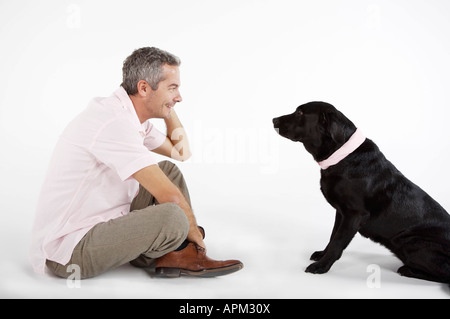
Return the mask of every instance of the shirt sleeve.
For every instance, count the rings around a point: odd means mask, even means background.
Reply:
[[[95,139],[90,148],[91,153],[95,156],[97,160],[117,172],[121,180],[125,181],[135,173],[143,168],[157,163],[156,159],[144,144],[144,140],[145,136],[141,135],[140,131],[126,119],[116,118],[104,124],[100,129]]]
[[[156,128],[153,124],[147,121],[147,127],[145,131],[144,145],[146,146],[148,150],[152,150],[157,148],[162,145],[165,140],[167,136]]]

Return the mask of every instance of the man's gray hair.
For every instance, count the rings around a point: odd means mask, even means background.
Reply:
[[[123,81],[121,85],[129,95],[133,95],[138,92],[137,85],[140,80],[145,80],[150,85],[153,90],[157,90],[160,81],[164,80],[162,72],[162,67],[165,63],[171,66],[178,66],[182,63],[179,58],[172,54],[154,47],[146,47],[135,50],[124,62],[122,70],[123,72]]]

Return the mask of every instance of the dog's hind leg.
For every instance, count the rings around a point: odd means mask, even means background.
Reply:
[[[428,237],[419,235],[408,236],[406,239],[403,235],[402,243],[402,247],[397,251],[396,255],[403,261],[405,265],[399,268],[397,272],[403,276],[443,283],[450,283],[450,242],[448,242],[444,239],[438,240],[433,236]]]
[[[445,283],[450,284],[450,266],[447,260],[447,263],[441,264],[438,263],[431,266],[430,269],[424,270],[417,268],[412,268],[415,266],[409,266],[405,265],[399,268],[397,272],[402,276],[420,279],[436,282]]]
[[[402,276],[413,278],[426,280],[430,281],[439,282],[450,283],[446,281],[445,281],[441,278],[411,267],[407,266],[402,266],[397,270],[397,274],[398,273]]]

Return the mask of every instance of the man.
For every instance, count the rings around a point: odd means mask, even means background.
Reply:
[[[188,159],[191,154],[184,129],[174,109],[175,104],[182,101],[179,90],[180,84],[179,59],[173,55],[160,49],[147,47],[136,50],[123,63],[123,84],[111,97],[93,99],[86,109],[67,126],[57,143],[39,199],[33,231],[31,250],[31,260],[35,271],[43,273],[46,265],[57,276],[70,277],[74,265],[78,266],[81,278],[89,278],[129,262],[138,267],[154,266],[156,276],[174,277],[185,275],[208,277],[228,274],[241,269],[243,265],[239,260],[217,261],[207,258],[203,228],[198,226],[192,210],[188,190],[182,174],[175,165],[167,161],[158,163],[150,151],[181,161]],[[163,118],[167,128],[167,134],[160,133],[148,120],[153,118]]]

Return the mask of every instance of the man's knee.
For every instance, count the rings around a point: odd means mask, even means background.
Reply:
[[[179,247],[187,237],[189,229],[189,222],[184,212],[177,204],[171,203],[165,203],[154,206],[153,209],[152,214],[158,214],[157,223],[159,226],[159,235],[153,240],[151,245],[144,253],[145,257],[157,258],[170,252],[173,251]]]
[[[189,229],[189,223],[186,216],[185,212],[181,208],[180,206],[174,203],[166,203],[158,205],[162,212],[161,217],[165,226],[165,228],[169,228],[171,233],[178,233],[184,240],[187,236]]]

